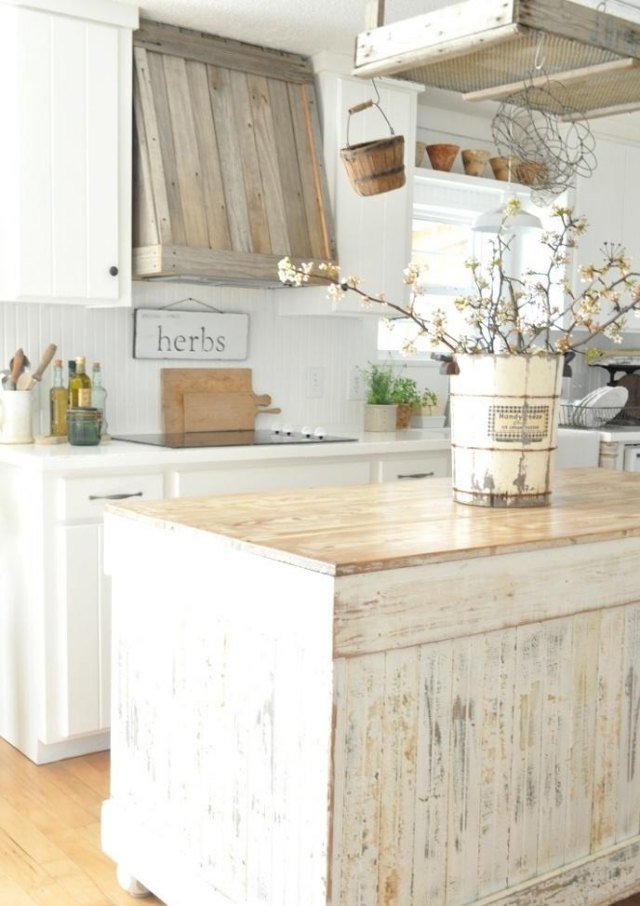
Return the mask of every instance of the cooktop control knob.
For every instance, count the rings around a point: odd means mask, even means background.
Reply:
[[[315,431],[313,432],[315,437],[318,438],[324,438],[326,434],[325,428],[321,427],[316,427]]]
[[[294,433],[293,427],[289,424],[285,424],[281,429],[281,433],[285,435],[290,436]]]
[[[301,429],[301,434],[305,437],[310,438],[313,434],[313,430],[310,426],[304,425],[303,425]]]

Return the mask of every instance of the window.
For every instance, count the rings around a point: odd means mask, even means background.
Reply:
[[[431,174],[415,176],[415,185],[412,230],[412,259],[428,266],[422,282],[425,291],[418,301],[419,310],[427,314],[437,308],[444,309],[452,335],[469,332],[463,315],[456,310],[453,301],[457,296],[469,294],[472,289],[469,270],[464,263],[475,257],[484,266],[490,261],[493,235],[473,232],[472,225],[479,214],[501,206],[512,195],[518,195],[526,208],[531,208],[528,190],[518,186],[496,183],[490,180],[449,174]],[[513,274],[528,268],[544,271],[546,250],[536,235],[525,235],[512,242],[507,267]],[[416,339],[416,327],[407,318],[380,319],[378,334],[378,350],[386,354],[401,354],[404,344]],[[436,350],[426,338],[417,338],[418,358],[427,359]],[[550,210],[533,207],[545,226],[549,226]],[[560,198],[558,203],[566,203],[566,198]]]
[[[471,226],[478,212],[452,209],[420,209],[416,205],[412,227],[412,247],[411,260],[426,265],[427,269],[422,282],[425,291],[419,301],[419,311],[425,314],[437,308],[447,311],[447,319],[453,333],[468,331],[464,318],[454,307],[453,301],[457,296],[467,294],[470,290],[470,274],[465,262],[474,257],[482,262],[486,261],[490,253],[489,236],[472,232]],[[405,342],[413,340],[416,332],[415,327],[408,319],[397,318],[392,320],[380,320],[378,336],[378,349],[386,353],[400,352]],[[417,347],[422,356],[427,356],[435,349],[426,338],[418,338]]]

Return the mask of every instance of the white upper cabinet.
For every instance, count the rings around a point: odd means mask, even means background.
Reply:
[[[1,1],[0,6],[0,94],[4,114],[0,161],[6,182],[0,214],[0,300],[18,302],[45,302],[105,306],[130,305],[131,274],[131,35],[137,23],[137,9],[103,0],[30,0],[26,2]]]
[[[360,196],[352,186],[340,154],[340,148],[390,137],[390,130],[379,110],[374,107],[352,114],[347,143],[348,112],[351,107],[377,97],[372,82],[341,73],[341,60],[330,53],[313,58],[320,98],[324,156],[335,227],[339,263],[342,276],[360,276],[363,289],[375,296],[382,293],[391,301],[402,301],[406,290],[402,275],[411,257],[411,218],[418,93],[422,88],[411,83],[383,79],[375,80],[380,96],[380,105],[396,134],[404,137],[405,186],[378,195]],[[348,293],[341,301],[327,300],[326,290],[313,288],[279,291],[280,314],[368,314],[383,315],[387,312],[380,304],[366,310],[355,293]]]
[[[575,212],[588,218],[588,231],[579,239],[575,259],[574,292],[581,291],[580,269],[581,265],[599,265],[603,260],[603,247],[607,244],[618,244],[624,247],[630,259],[633,270],[640,271],[640,210],[635,197],[635,186],[640,165],[640,145],[597,138],[596,147],[597,168],[590,178],[577,178]],[[640,331],[640,320],[630,315],[627,322],[627,330]]]

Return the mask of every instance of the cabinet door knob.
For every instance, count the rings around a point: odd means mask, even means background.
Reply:
[[[111,266],[109,269],[109,273],[112,277],[118,275],[118,267],[116,266]]]

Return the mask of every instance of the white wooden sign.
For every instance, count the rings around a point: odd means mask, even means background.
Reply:
[[[134,358],[145,359],[215,360],[242,360],[247,358],[249,318],[248,314],[205,311],[139,308],[134,311]]]

